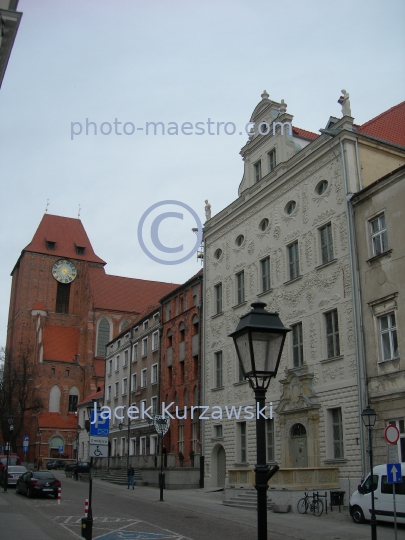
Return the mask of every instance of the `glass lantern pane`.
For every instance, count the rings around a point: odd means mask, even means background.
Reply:
[[[264,333],[258,332],[253,332],[252,337],[256,372],[275,372],[277,362],[283,338],[283,334]]]
[[[252,370],[250,354],[249,345],[249,335],[250,334],[246,333],[241,335],[236,338],[236,342],[237,348],[239,354],[239,358],[242,363],[245,373],[251,372]]]

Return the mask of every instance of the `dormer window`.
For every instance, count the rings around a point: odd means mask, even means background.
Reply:
[[[80,255],[84,255],[85,253],[85,247],[81,246],[79,246],[75,244],[76,254]]]
[[[46,248],[47,250],[51,250],[54,251],[55,249],[56,242],[54,241],[46,240]]]

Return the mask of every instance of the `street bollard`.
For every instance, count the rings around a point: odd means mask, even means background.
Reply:
[[[85,505],[84,516],[86,519],[88,516],[88,507],[89,503],[87,498],[85,501]]]
[[[58,505],[60,504],[61,498],[61,487],[59,487],[58,490],[58,498],[57,496],[58,500]]]

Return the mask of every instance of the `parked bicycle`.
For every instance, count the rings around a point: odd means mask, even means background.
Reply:
[[[299,513],[302,514],[307,513],[308,509],[316,516],[319,517],[323,512],[323,502],[319,499],[318,494],[313,493],[312,497],[312,501],[309,494],[306,492],[304,497],[298,501],[297,508]]]

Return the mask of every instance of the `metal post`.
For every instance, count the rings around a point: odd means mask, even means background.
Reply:
[[[377,524],[375,512],[374,488],[373,475],[373,457],[372,444],[371,427],[369,424],[368,428],[369,450],[370,469],[371,479],[371,518],[370,522],[371,528],[371,540],[377,540]]]
[[[159,481],[160,493],[160,497],[159,502],[164,502],[163,496],[164,484],[164,476],[165,476],[163,472],[163,457],[164,459],[163,452],[163,436],[161,436],[161,470],[159,474]]]
[[[92,514],[92,488],[93,466],[93,457],[91,457],[90,460],[90,469],[89,490],[89,505],[88,509],[87,528],[86,526],[87,534],[86,539],[88,540],[92,540],[93,515]]]
[[[395,488],[396,484],[394,482],[393,485],[393,498],[394,516],[394,529],[395,533],[394,536],[395,540],[397,540],[397,518],[396,505]]]
[[[268,477],[269,467],[266,462],[266,445],[265,418],[256,414],[256,441],[257,463],[255,467],[255,487],[257,491],[257,512],[258,534],[258,540],[267,540],[267,501]],[[256,412],[258,406],[261,410],[265,405],[265,400],[266,390],[262,388],[255,388]]]

